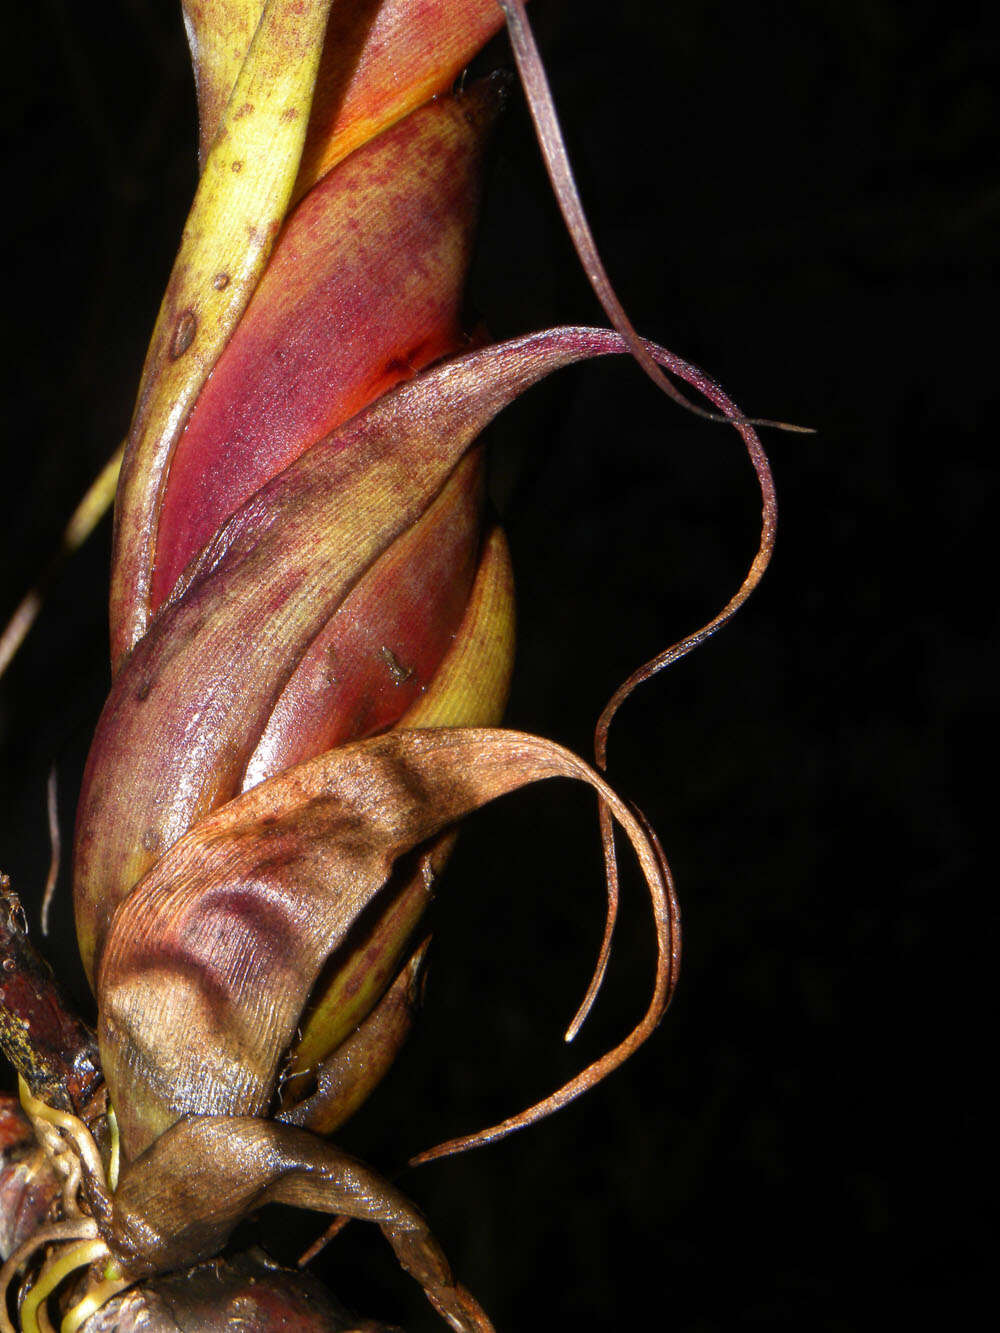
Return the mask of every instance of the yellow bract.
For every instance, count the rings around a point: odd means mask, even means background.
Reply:
[[[513,658],[515,608],[509,550],[501,527],[495,527],[485,542],[484,551],[463,621],[454,641],[427,690],[401,718],[398,728],[415,728],[496,725],[502,717],[509,692]]]
[[[500,723],[507,702],[513,665],[514,631],[513,577],[508,544],[501,528],[496,525],[486,539],[466,611],[452,644],[427,689],[396,724],[398,728],[494,726]],[[313,1069],[329,1056],[371,1009],[398,963],[408,938],[430,900],[432,880],[441,872],[454,840],[452,835],[446,835],[429,849],[380,922],[377,936],[363,939],[315,999],[288,1061],[288,1074],[297,1075]]]

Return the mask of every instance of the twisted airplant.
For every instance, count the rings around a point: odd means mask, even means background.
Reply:
[[[697,644],[735,611],[759,578],[773,542],[774,506],[768,470],[752,425],[702,372],[636,336],[605,278],[576,194],[521,0],[184,0],[199,100],[201,178],[151,340],[117,489],[111,599],[112,687],[93,740],[77,816],[73,885],[80,950],[97,998],[100,1094],[63,1098],[23,1064],[22,1103],[63,1180],[60,1220],[30,1234],[5,1267],[4,1284],[45,1244],[50,1258],[22,1293],[21,1327],[45,1328],[49,1295],[74,1279],[65,1329],[77,1329],[127,1286],[219,1255],[237,1224],[268,1200],[374,1222],[452,1328],[489,1330],[488,1317],[455,1278],[422,1216],[398,1189],[325,1138],[358,1108],[392,1062],[411,1024],[425,947],[419,924],[462,817],[503,793],[555,776],[585,782],[600,796],[611,906],[596,975],[571,1032],[580,1025],[601,981],[614,919],[616,875],[611,821],[619,823],[639,862],[651,898],[658,954],[649,1008],[628,1038],[538,1104],[492,1127],[423,1154],[421,1160],[499,1137],[562,1106],[620,1064],[659,1022],[677,979],[678,914],[664,856],[647,825],[583,760],[541,738],[500,729],[514,648],[512,576],[505,538],[484,504],[481,432],[500,410],[542,377],[576,360],[628,351],[675,398],[663,369],[692,387],[744,437],[763,490],[763,542],[743,587],[712,623],[639,671],[611,701],[598,726],[598,765],[615,708],[639,680]],[[556,328],[495,344],[460,319],[489,131],[507,93],[502,75],[455,87],[455,78],[505,18],[565,219],[616,329]]]

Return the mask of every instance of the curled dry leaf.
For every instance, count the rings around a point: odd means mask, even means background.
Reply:
[[[274,1096],[282,1056],[292,1039],[299,1015],[326,960],[382,888],[398,858],[486,802],[529,783],[560,775],[585,781],[603,796],[634,847],[652,897],[658,942],[656,979],[648,1013],[627,1042],[548,1101],[553,1110],[615,1066],[655,1026],[668,1000],[675,958],[674,918],[662,858],[637,819],[582,760],[548,741],[518,733],[471,729],[395,731],[330,752],[258,786],[208,817],[171,848],[118,909],[109,934],[98,979],[101,1054],[127,1157],[135,1157],[184,1114],[259,1116]]]
[[[458,1329],[487,1329],[485,1316],[454,1280],[424,1221],[403,1196],[368,1170],[307,1132],[260,1118],[275,1094],[281,1056],[291,1040],[299,1013],[330,952],[383,887],[397,859],[474,809],[525,784],[554,777],[581,779],[599,793],[633,845],[650,893],[659,949],[653,991],[645,1016],[622,1042],[544,1101],[476,1138],[495,1138],[565,1104],[621,1063],[651,1033],[669,1001],[677,967],[677,913],[663,855],[640,821],[582,760],[552,743],[521,733],[468,728],[395,731],[331,751],[255,787],[207,818],[174,845],[119,907],[108,938],[98,978],[101,1053],[129,1164],[119,1184],[104,1235],[121,1271],[133,1277],[179,1267],[218,1252],[239,1220],[265,1202],[276,1201],[375,1221],[438,1310]],[[405,971],[355,1039],[384,1057],[406,1019],[411,978]],[[349,1078],[319,1091],[324,1115],[355,1090]],[[350,1073],[350,1044],[341,1049],[342,1070]]]

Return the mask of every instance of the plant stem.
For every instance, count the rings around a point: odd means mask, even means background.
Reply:
[[[74,1014],[47,965],[28,940],[24,911],[6,876],[0,874],[0,1048],[26,1082],[33,1096],[50,1106],[81,1116],[100,1088],[102,1079],[96,1041],[90,1029]]]

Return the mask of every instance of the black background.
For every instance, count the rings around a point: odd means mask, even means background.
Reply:
[[[661,1031],[624,1071],[561,1115],[498,1146],[402,1177],[501,1331],[587,1327],[853,1329],[962,1311],[987,1240],[963,1186],[979,1193],[977,1057],[965,1054],[987,995],[989,882],[974,868],[974,816],[958,790],[984,753],[992,595],[983,586],[985,519],[992,502],[998,188],[994,171],[996,40],[983,7],[867,2],[722,5],[538,0],[536,18],[584,196],[610,272],[639,329],[716,374],[746,411],[815,425],[816,438],[769,434],[782,514],[774,567],[737,624],[628,703],[611,738],[611,778],[658,827],[678,880],[687,928],[682,986]],[[48,0],[10,18],[5,85],[4,402],[0,615],[7,615],[51,548],[75,501],[126,428],[146,340],[195,180],[193,94],[178,12],[146,0],[111,0],[97,8]],[[513,544],[520,592],[520,663],[508,721],[588,752],[592,723],[610,691],[636,664],[710,617],[738,583],[755,543],[758,505],[752,477],[733,432],[685,417],[623,361],[567,371],[511,410],[495,427],[496,492]],[[593,964],[603,909],[594,817],[588,795],[553,785],[511,799],[470,821],[434,914],[435,952],[423,1025],[392,1075],[342,1140],[387,1170],[438,1139],[494,1121],[545,1092],[620,1036],[645,1003],[652,965],[647,908],[631,881],[607,994],[573,1049],[560,1041]],[[108,683],[105,637],[108,523],[55,588],[43,620],[0,686],[0,862],[35,913],[48,859],[43,790],[49,763],[58,761],[66,831],[89,737]],[[501,129],[470,300],[499,337],[553,322],[603,322],[562,232],[518,98]],[[320,1265],[344,1301],[417,1330],[439,1325],[373,1232],[352,1226]],[[89,1004],[72,945],[65,867],[51,955],[83,1005]],[[301,1236],[283,1219],[274,1248],[290,1258]]]

